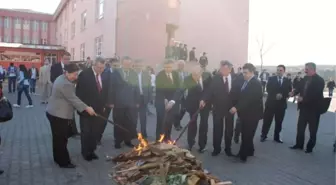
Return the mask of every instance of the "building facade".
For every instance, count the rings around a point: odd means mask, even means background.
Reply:
[[[55,44],[55,25],[53,21],[53,15],[49,14],[42,13],[29,10],[15,9],[10,10],[8,9],[0,9],[0,42],[13,43],[36,44],[42,44],[46,45]]]
[[[209,68],[216,68],[220,60],[230,60],[237,68],[247,61],[249,4],[248,0],[167,0],[62,0],[53,15],[34,15],[34,17],[18,12],[0,13],[0,20],[4,20],[5,26],[1,27],[0,35],[5,42],[24,41],[27,34],[31,43],[41,44],[46,38],[48,43],[64,46],[71,54],[73,60],[83,60],[89,57],[94,58],[98,56],[108,57],[119,56],[128,56],[146,61],[150,65],[161,64],[164,58],[166,46],[170,44],[173,39],[188,45],[188,49],[196,47],[198,53],[207,52],[209,60]],[[25,17],[29,17],[29,26],[30,31],[26,31],[26,21]],[[22,21],[16,26],[16,18]],[[48,31],[43,30],[46,22]],[[36,42],[36,38],[42,39]]]

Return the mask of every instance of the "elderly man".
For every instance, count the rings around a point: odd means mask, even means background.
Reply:
[[[195,143],[195,138],[197,134],[197,119],[198,115],[195,114],[199,108],[199,103],[203,96],[205,91],[206,91],[211,83],[211,75],[206,72],[203,72],[203,69],[199,65],[195,65],[197,66],[192,67],[191,75],[187,77],[184,81],[184,89],[186,90],[185,97],[184,106],[187,112],[189,113],[191,121],[188,126],[188,141],[189,149],[190,151]],[[199,152],[201,153],[205,151],[205,147],[207,142],[208,120],[209,112],[212,105],[208,104],[200,110],[200,123],[198,145],[199,143]]]
[[[50,67],[51,67],[50,63],[48,59],[46,59],[43,66],[40,69],[39,81],[42,87],[42,96],[41,98],[42,102],[40,103],[45,104],[46,104],[51,93],[51,86],[52,84],[50,80]]]
[[[305,135],[305,131],[308,124],[310,136],[309,140],[306,147],[306,153],[312,153],[314,147],[316,143],[317,132],[321,113],[323,98],[323,92],[325,85],[324,79],[316,73],[316,63],[307,63],[305,66],[305,71],[306,75],[303,80],[301,87],[295,90],[295,94],[299,94],[298,101],[298,106],[300,111],[297,125],[297,129],[296,144],[290,148],[293,149],[298,149],[302,150],[304,146]]]
[[[229,61],[221,61],[220,64],[219,75],[214,76],[210,86],[200,102],[200,107],[204,108],[206,104],[213,103],[213,145],[214,149],[211,156],[217,156],[221,151],[221,144],[223,136],[224,124],[225,126],[225,152],[227,156],[232,156],[231,147],[231,143],[233,135],[233,129],[234,115],[230,114],[229,111],[233,104],[234,100],[236,100],[239,93],[239,87],[240,83],[231,75],[231,71],[233,66]]]

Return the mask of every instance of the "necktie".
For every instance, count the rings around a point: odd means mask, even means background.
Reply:
[[[124,75],[125,81],[128,81],[129,73],[129,71],[124,71]]]
[[[97,74],[96,77],[96,83],[99,94],[102,90],[102,87],[99,80],[99,74]]]
[[[229,78],[225,77],[224,88],[225,86],[225,91],[228,92],[229,92],[229,88],[228,79]]]
[[[241,89],[242,92],[246,87],[248,82],[246,81],[245,81]]]
[[[167,75],[169,80],[170,80],[172,84],[173,82],[173,81],[171,73],[169,73]]]
[[[278,78],[278,82],[281,87],[282,84],[281,79],[283,78],[279,77]]]

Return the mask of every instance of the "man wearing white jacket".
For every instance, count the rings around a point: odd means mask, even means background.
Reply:
[[[42,96],[41,98],[42,102],[40,103],[45,104],[46,104],[51,93],[52,85],[51,81],[50,80],[50,70],[51,66],[49,61],[46,59],[43,66],[40,69],[40,76],[39,74],[40,79],[39,79],[42,89]]]

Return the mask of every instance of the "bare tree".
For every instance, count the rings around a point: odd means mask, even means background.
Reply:
[[[264,37],[263,35],[261,39],[259,39],[257,38],[256,40],[258,44],[259,54],[261,65],[261,70],[262,72],[264,62],[263,60],[265,55],[272,49],[275,44],[273,42],[270,46],[266,47],[265,46],[264,41]]]

